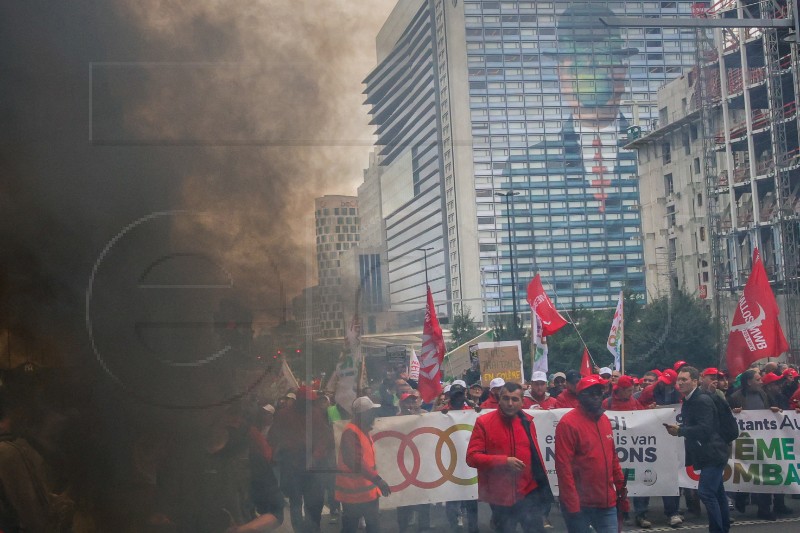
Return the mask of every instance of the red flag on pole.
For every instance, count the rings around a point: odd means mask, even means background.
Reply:
[[[445,346],[441,328],[436,313],[430,287],[427,286],[427,306],[424,323],[422,345],[420,357],[420,368],[418,390],[424,402],[432,402],[441,392],[442,365],[445,352]]]
[[[591,363],[591,359],[587,348],[585,346],[582,359],[580,367],[580,372],[581,376],[585,377],[589,376],[593,374],[593,368]]]
[[[527,300],[534,314],[540,318],[542,325],[541,337],[546,337],[552,335],[568,323],[557,311],[549,298],[544,291],[539,274],[536,274],[529,284],[527,290]]]
[[[752,362],[768,357],[778,356],[790,348],[781,328],[778,318],[779,310],[758,250],[753,252],[752,270],[736,308],[730,330],[726,356],[728,369],[731,375],[735,376],[746,370]]]

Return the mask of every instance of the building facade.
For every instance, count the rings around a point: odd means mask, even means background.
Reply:
[[[708,231],[706,182],[704,174],[704,145],[697,73],[696,68],[664,86],[658,93],[659,117],[650,133],[632,141],[627,147],[638,150],[640,202],[647,291],[648,300],[668,296],[676,289],[708,301],[710,306],[715,294],[711,286],[710,236]]]
[[[358,208],[358,201],[356,197],[327,195],[315,200],[316,254],[318,273],[319,330],[322,337],[340,337],[344,335],[346,321],[351,318],[345,315],[344,305],[346,295],[342,294],[341,255],[348,250],[358,245],[360,220]]]
[[[644,298],[645,280],[635,152],[622,149],[630,128],[646,128],[657,115],[656,90],[695,63],[694,38],[675,29],[648,28],[610,29],[599,20],[601,16],[620,15],[643,17],[691,16],[692,2],[620,2],[416,0],[399,2],[378,37],[378,65],[364,82],[382,153],[383,214],[386,224],[391,305],[421,306],[425,281],[418,248],[430,247],[428,272],[436,299],[450,300],[452,313],[468,307],[473,316],[511,314],[513,307],[512,291],[523,310],[526,284],[538,270],[546,288],[559,307],[613,307],[621,287],[628,287]]]
[[[665,245],[676,266],[684,264],[687,276],[675,275],[682,286],[711,300],[713,312],[722,320],[724,336],[751,269],[754,248],[758,248],[780,309],[780,319],[797,361],[800,342],[800,137],[796,99],[800,85],[796,34],[789,29],[735,28],[736,19],[786,20],[793,17],[791,1],[761,2],[745,0],[721,0],[696,15],[729,20],[730,28],[698,32],[698,67],[661,93],[658,126],[652,133],[634,141],[630,146],[639,148],[642,177],[643,208],[652,214],[651,230],[645,229],[645,244],[655,232],[653,250]],[[657,278],[648,278],[648,288],[657,286]],[[681,255],[684,250],[691,250],[695,257]],[[683,190],[683,199],[676,197]],[[724,350],[725,337],[720,344]]]

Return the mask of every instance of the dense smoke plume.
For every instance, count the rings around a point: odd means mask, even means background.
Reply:
[[[374,63],[374,37],[394,1],[340,0],[301,2],[290,0],[200,1],[119,0],[72,2],[5,2],[0,9],[0,173],[0,258],[0,368],[14,368],[27,361],[59,369],[60,391],[36,391],[44,410],[60,407],[48,435],[72,415],[92,430],[79,440],[51,444],[64,465],[65,483],[93,483],[96,494],[110,479],[128,475],[117,459],[104,454],[112,449],[122,457],[134,445],[126,440],[136,419],[165,416],[119,396],[120,387],[99,364],[111,356],[117,381],[152,382],[170,383],[196,360],[216,356],[200,337],[158,360],[140,366],[128,341],[162,343],[161,331],[147,332],[147,324],[161,320],[206,322],[217,308],[219,296],[185,296],[184,285],[220,288],[226,279],[236,286],[235,300],[253,312],[257,329],[277,322],[281,306],[277,270],[289,299],[315,279],[313,198],[325,194],[353,194],[372,143],[360,83]],[[174,290],[164,302],[143,306],[134,293],[154,280]],[[201,375],[186,387],[204,389],[214,373]],[[133,332],[129,321],[142,316],[152,320]],[[173,366],[161,375],[150,373],[166,359]],[[209,309],[187,317],[180,313],[209,304]],[[165,258],[175,260],[167,269],[159,269]],[[127,407],[120,413],[111,397]],[[209,353],[193,353],[198,344]],[[146,435],[160,433],[151,426]]]
[[[314,278],[312,198],[325,193],[351,193],[358,182],[370,141],[360,84],[374,58],[373,37],[392,3],[344,0],[324,2],[258,1],[208,1],[174,2],[132,1],[62,3],[34,2],[3,5],[2,30],[3,188],[3,324],[12,327],[12,365],[26,359],[44,362],[82,344],[83,296],[93,264],[107,243],[131,223],[152,213],[180,209],[205,215],[171,225],[166,240],[206,250],[223,260],[251,308],[268,324],[278,316],[278,287],[270,261],[274,262],[290,297]]]

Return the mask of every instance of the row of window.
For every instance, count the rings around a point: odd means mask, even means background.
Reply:
[[[563,9],[570,1],[543,2],[523,1],[477,1],[473,0],[464,2],[465,13],[480,13],[492,12],[515,13],[521,10],[535,10],[539,13],[554,13]],[[672,13],[690,13],[695,0],[683,0],[681,1],[664,1],[632,2],[612,1],[606,3],[607,7],[616,13],[650,13],[655,10],[665,10]],[[598,5],[604,3],[597,1]]]
[[[330,216],[332,210],[334,217],[335,216],[342,215],[357,215],[357,208],[334,208],[331,210],[330,208],[325,208],[320,210],[316,210],[315,213],[316,217],[325,216]]]

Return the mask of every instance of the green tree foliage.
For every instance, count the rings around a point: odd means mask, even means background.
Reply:
[[[717,345],[719,322],[713,318],[709,309],[701,300],[677,290],[670,299],[666,297],[653,301],[643,309],[641,315],[631,322],[626,332],[626,371],[640,374],[652,368],[662,368],[670,366],[677,360],[684,360],[700,369],[718,365]]]
[[[628,291],[624,296],[625,319],[625,373],[640,375],[649,369],[671,367],[676,360],[683,359],[700,368],[717,365],[717,353],[718,324],[702,301],[678,291],[670,298],[660,298],[643,307]],[[576,309],[567,313],[576,325],[569,324],[548,339],[550,372],[579,368],[583,352],[583,345],[575,326],[584,339],[596,366],[609,366],[613,364],[613,356],[605,347],[614,313],[614,309],[602,310]]]
[[[462,309],[459,314],[454,315],[451,328],[451,341],[447,350],[452,350],[473,339],[481,333],[475,324],[469,308]]]

